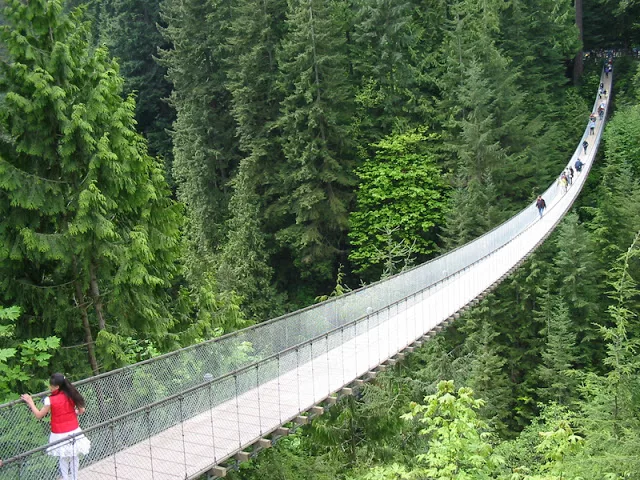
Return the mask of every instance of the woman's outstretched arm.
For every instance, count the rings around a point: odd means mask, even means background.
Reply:
[[[41,409],[37,408],[32,398],[29,394],[22,394],[21,398],[30,408],[32,412],[37,419],[41,419],[45,417],[50,411],[50,406],[46,405]]]

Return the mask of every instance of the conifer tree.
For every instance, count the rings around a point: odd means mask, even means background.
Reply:
[[[568,317],[572,319],[573,329],[577,336],[577,352],[580,364],[587,366],[596,365],[600,362],[602,353],[601,344],[598,333],[593,325],[600,313],[598,302],[598,283],[597,264],[594,258],[593,247],[586,227],[579,222],[578,216],[574,213],[568,213],[557,229],[554,236],[557,252],[553,259],[554,266],[552,275],[556,278],[557,286],[554,291],[564,303],[568,311]]]
[[[500,22],[499,44],[506,55],[513,60],[513,67],[517,66],[520,73],[515,80],[524,98],[519,107],[527,114],[529,131],[537,140],[529,145],[530,151],[528,158],[530,169],[526,168],[528,164],[522,164],[530,178],[526,186],[542,188],[549,184],[574,147],[574,138],[580,135],[584,116],[588,110],[588,105],[574,91],[567,88],[566,63],[577,55],[580,45],[577,29],[574,22],[574,7],[570,0],[515,0],[505,5]]]
[[[100,40],[106,43],[112,55],[117,58],[125,81],[124,89],[127,94],[132,92],[136,94],[136,118],[139,132],[143,134],[148,141],[150,154],[164,157],[166,166],[170,166],[171,140],[167,131],[173,122],[174,113],[166,101],[171,92],[171,86],[166,78],[166,68],[158,64],[155,58],[160,48],[167,48],[166,43],[157,27],[160,22],[160,0],[107,0],[101,5],[105,12],[100,22]]]
[[[572,459],[570,466],[575,477],[620,478],[633,478],[640,475],[640,462],[636,453],[640,447],[640,426],[637,402],[640,377],[640,363],[637,356],[640,340],[636,300],[638,296],[637,270],[634,266],[640,257],[639,241],[640,233],[637,233],[629,248],[619,256],[609,274],[611,304],[608,310],[611,322],[607,326],[603,321],[600,325],[600,332],[606,344],[607,354],[604,361],[607,371],[602,375],[590,371],[584,378],[581,390],[584,399],[579,418],[586,441],[583,451]]]
[[[261,223],[260,200],[253,188],[256,172],[250,159],[243,159],[236,177],[233,182],[234,193],[230,201],[229,208],[232,214],[229,224],[228,238],[219,259],[218,282],[222,291],[232,291],[241,297],[241,308],[247,318],[258,322],[274,318],[284,313],[282,309],[283,299],[277,292],[272,282],[273,270],[268,264],[267,249]]]
[[[498,335],[489,321],[484,320],[476,331],[470,334],[466,342],[466,347],[472,351],[468,385],[479,398],[486,399],[485,404],[479,409],[479,413],[496,432],[505,434],[507,430],[504,419],[509,417],[512,398],[512,388],[504,368],[507,362],[498,350],[499,344],[494,340]]]
[[[267,248],[268,237],[265,233],[264,214],[265,205],[269,203],[264,192],[277,185],[276,166],[282,163],[283,157],[273,125],[279,114],[280,99],[275,83],[277,76],[276,47],[280,38],[286,3],[282,0],[252,0],[239,3],[234,10],[234,18],[230,28],[228,65],[227,71],[232,113],[236,121],[240,149],[244,156],[240,162],[237,174],[231,184],[233,192],[229,204],[228,235],[221,252],[218,271],[220,288],[233,290],[243,298],[242,308],[248,317],[260,321],[275,317],[281,313],[282,298],[276,294],[272,281],[273,273]]]
[[[413,6],[411,1],[375,0],[357,0],[354,4],[354,12],[351,52],[354,78],[359,80],[358,91],[356,97],[359,113],[354,129],[364,137],[360,142],[362,148],[379,141],[394,130],[406,129],[409,122],[417,120],[411,114],[416,112],[418,105],[417,81],[419,77],[416,67],[416,58],[420,29],[413,19]]]
[[[235,137],[235,122],[230,113],[230,95],[226,88],[226,75],[227,41],[232,15],[231,2],[221,1],[202,2],[195,0],[164,0],[161,6],[161,14],[167,26],[162,31],[170,47],[160,53],[161,63],[166,66],[173,89],[170,101],[177,115],[172,134],[174,155],[172,176],[176,183],[178,198],[185,204],[188,221],[187,232],[192,259],[196,262],[188,266],[193,270],[210,270],[214,268],[214,256],[226,233],[227,205],[230,193],[228,183],[238,162],[237,141]]]
[[[567,404],[570,400],[575,387],[575,379],[571,377],[570,371],[574,369],[577,358],[576,345],[576,336],[572,327],[567,306],[560,297],[548,293],[540,299],[540,310],[538,314],[538,319],[544,323],[544,328],[541,333],[546,342],[541,354],[542,363],[538,366],[538,376],[540,383],[538,393],[541,399],[546,402],[554,401],[560,404]]]
[[[88,25],[82,23],[79,9],[67,15],[58,0],[37,0],[26,3],[17,0],[8,2],[2,36],[10,61],[1,64],[0,91],[5,100],[0,115],[0,210],[3,220],[0,230],[0,288],[4,299],[21,307],[26,318],[41,325],[43,333],[81,330],[84,336],[92,368],[97,373],[99,366],[94,350],[95,332],[112,330],[124,335],[142,333],[152,339],[162,338],[173,322],[166,289],[179,272],[177,263],[180,252],[181,207],[172,201],[160,164],[148,155],[146,144],[135,129],[133,98],[122,99],[123,80],[105,48],[90,47]]]
[[[282,146],[286,161],[278,171],[280,186],[273,194],[276,199],[269,209],[272,214],[281,219],[281,227],[277,233],[277,238],[281,244],[294,252],[296,265],[305,274],[315,273],[321,278],[330,279],[337,256],[344,247],[353,178],[351,170],[354,154],[347,130],[353,95],[348,80],[348,61],[346,43],[345,5],[340,2],[327,2],[323,0],[289,0],[287,15],[287,31],[278,54],[280,75],[279,84],[284,99],[277,125],[282,131]]]
[[[530,194],[518,179],[528,177],[526,149],[530,140],[524,117],[520,111],[522,98],[515,85],[516,74],[509,70],[509,62],[497,47],[495,38],[503,2],[477,2],[460,0],[450,5],[450,16],[444,40],[439,53],[443,64],[439,85],[442,93],[439,106],[448,118],[445,141],[450,140],[453,145],[454,160],[458,172],[451,204],[452,214],[448,222],[445,237],[449,246],[459,245],[482,233],[503,219],[513,204],[504,202],[505,198],[514,199],[525,197]]]

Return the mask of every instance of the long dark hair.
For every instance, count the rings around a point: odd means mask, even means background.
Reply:
[[[77,408],[85,408],[85,401],[82,395],[78,391],[66,378],[62,373],[54,373],[50,378],[50,385],[54,386],[58,386],[63,393],[73,401]]]

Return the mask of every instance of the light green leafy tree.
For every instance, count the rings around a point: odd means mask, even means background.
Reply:
[[[389,246],[403,245],[411,248],[411,252],[421,260],[436,252],[439,227],[443,222],[447,188],[440,169],[427,146],[434,136],[417,131],[391,135],[374,145],[375,154],[356,170],[359,180],[356,209],[350,215],[351,230],[348,235],[352,246],[350,259],[356,267],[356,271],[365,274],[369,280],[379,278],[389,254]]]
[[[436,394],[425,397],[425,404],[413,403],[410,413],[402,417],[406,419],[415,419],[422,427],[420,434],[425,435],[428,440],[428,450],[417,455],[417,460],[426,466],[415,469],[413,473],[417,478],[427,477],[442,480],[477,480],[493,478],[503,459],[495,454],[489,439],[490,434],[487,424],[479,417],[477,412],[485,402],[474,398],[471,388],[463,387],[456,391],[453,381],[442,381],[438,385]]]
[[[32,338],[22,341],[15,339],[15,321],[20,317],[20,308],[15,307],[0,307],[0,403],[17,396],[17,392],[24,391],[37,390],[41,388],[41,381],[31,381],[35,374],[42,373],[44,368],[48,366],[53,351],[60,346],[60,339],[53,336],[45,338]]]

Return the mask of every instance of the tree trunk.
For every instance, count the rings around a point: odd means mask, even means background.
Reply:
[[[85,298],[82,286],[78,279],[79,276],[76,259],[74,257],[73,265],[74,275],[76,279],[74,283],[76,294],[76,303],[81,313],[82,321],[85,334],[85,341],[87,345],[89,361],[93,372],[95,375],[99,374],[99,369],[95,353],[93,339],[86,306]]]
[[[91,295],[98,320],[99,330],[104,330],[106,327],[106,322],[104,316],[104,312],[102,299],[101,299],[95,267],[93,263],[91,263],[90,268],[90,289]]]
[[[99,374],[99,370],[95,354],[92,334],[88,316],[87,310],[81,285],[78,281],[74,281],[75,286],[78,306],[80,309],[85,335],[85,341],[87,345],[89,361],[93,372],[95,375]]]
[[[573,80],[574,84],[578,83],[582,75],[584,70],[583,51],[583,41],[584,37],[583,26],[583,0],[575,0],[575,21],[579,31],[580,50],[577,54],[574,60],[573,76]]]

